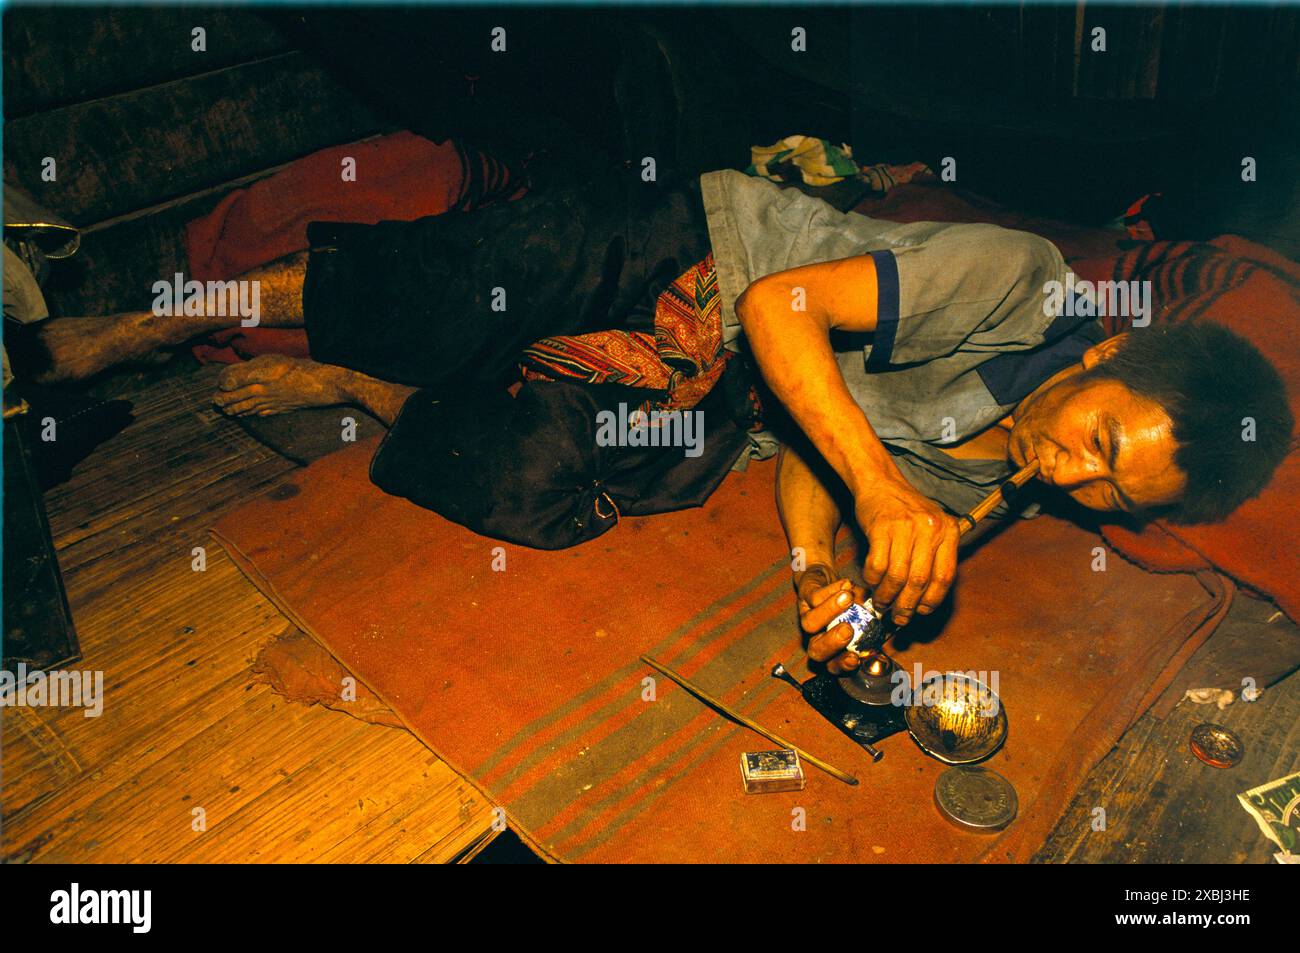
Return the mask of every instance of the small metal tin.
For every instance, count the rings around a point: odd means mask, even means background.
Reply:
[[[1212,723],[1202,723],[1192,729],[1189,744],[1194,755],[1204,763],[1217,768],[1230,768],[1236,766],[1244,756],[1244,745],[1239,736],[1226,727]]]
[[[999,774],[984,767],[957,766],[946,770],[937,779],[934,792],[935,804],[942,816],[953,824],[966,830],[984,833],[994,833],[1007,827],[1018,814],[1018,798],[1012,784]]]
[[[789,748],[770,751],[742,753],[740,758],[745,791],[749,794],[804,790],[806,782],[797,752]]]

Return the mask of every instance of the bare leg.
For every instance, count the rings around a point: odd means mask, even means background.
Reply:
[[[157,315],[150,311],[120,313],[102,317],[69,317],[52,319],[36,327],[30,349],[40,355],[33,359],[32,375],[41,383],[82,379],[121,362],[145,356],[157,348],[180,344],[199,335],[241,325],[240,315]],[[303,326],[302,289],[306,271],[307,252],[300,252],[239,276],[238,281],[257,282],[261,327],[299,327]]]
[[[382,381],[349,369],[281,355],[265,355],[228,368],[222,372],[213,402],[223,412],[233,416],[267,416],[309,407],[349,404],[363,408],[387,425],[392,425],[406,400],[417,388]]]

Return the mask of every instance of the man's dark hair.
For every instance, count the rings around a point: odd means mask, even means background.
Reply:
[[[1188,479],[1183,499],[1158,515],[1177,523],[1217,522],[1262,490],[1288,451],[1294,423],[1284,383],[1275,368],[1250,342],[1222,326],[1208,322],[1187,322],[1159,328],[1131,331],[1114,356],[1091,369],[1091,377],[1118,380],[1138,395],[1157,402],[1171,418],[1176,443],[1175,463]],[[1244,439],[1248,417],[1254,420],[1254,441]]]

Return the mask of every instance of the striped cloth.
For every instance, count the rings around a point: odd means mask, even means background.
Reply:
[[[727,354],[723,347],[720,302],[713,259],[711,254],[678,277],[657,297],[654,333],[614,330],[545,338],[524,349],[521,364],[524,380],[572,380],[592,384],[611,383],[657,391],[659,396],[643,403],[641,410],[690,409],[706,396],[725,369]]]

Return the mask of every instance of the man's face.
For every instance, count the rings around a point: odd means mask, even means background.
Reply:
[[[1159,405],[1135,394],[1122,383],[1080,373],[1063,379],[1030,397],[1017,412],[1009,443],[1009,455],[1018,468],[1035,459],[1040,463],[1039,479],[1064,491],[1081,504],[1093,510],[1134,512],[1177,502],[1185,487],[1185,474],[1174,464],[1175,444],[1170,419]]]

